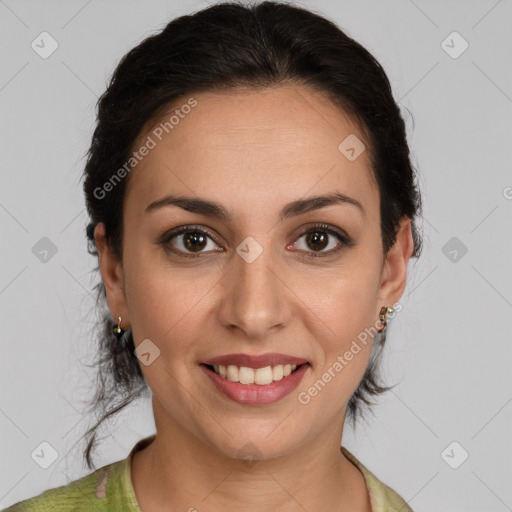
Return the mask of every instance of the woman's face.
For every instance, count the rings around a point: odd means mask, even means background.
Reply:
[[[179,111],[165,130],[158,123],[138,139],[150,148],[129,175],[124,206],[123,260],[122,268],[109,251],[102,249],[100,263],[112,317],[122,316],[122,327],[131,327],[136,346],[145,341],[142,370],[152,393],[157,432],[179,429],[228,456],[242,458],[249,439],[255,458],[272,458],[298,449],[327,431],[341,433],[346,405],[367,368],[380,307],[397,303],[404,289],[406,266],[412,249],[409,222],[403,224],[399,240],[384,262],[381,241],[378,189],[370,174],[369,151],[356,144],[364,138],[347,116],[317,93],[303,87],[283,86],[266,90],[194,95],[195,107],[179,109],[189,98],[174,106],[163,122]],[[219,391],[200,364],[219,355],[238,354],[260,355],[271,352],[301,358],[310,362],[297,387],[276,402],[255,404],[233,399]],[[351,198],[346,201],[307,202],[315,197],[337,195]],[[167,204],[157,202],[168,196],[187,198],[195,203]],[[230,219],[215,216],[216,209],[202,205],[202,201],[218,204]],[[176,229],[191,225],[188,232],[171,235]]]

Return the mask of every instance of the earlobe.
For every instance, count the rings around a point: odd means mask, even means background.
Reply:
[[[123,328],[127,328],[129,321],[124,288],[124,274],[122,265],[119,259],[111,250],[108,244],[105,234],[105,224],[101,222],[96,225],[94,233],[95,244],[98,251],[99,268],[104,285],[109,309],[115,321],[121,316],[123,320]]]
[[[388,253],[385,260],[379,295],[379,305],[393,306],[401,297],[406,286],[407,270],[407,265],[413,252],[414,247],[414,243],[412,235],[412,222],[410,218],[405,216],[401,220],[395,243]]]

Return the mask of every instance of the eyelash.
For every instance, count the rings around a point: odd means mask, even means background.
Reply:
[[[194,259],[200,257],[202,253],[192,254],[176,249],[169,245],[172,239],[184,233],[199,233],[207,235],[215,242],[215,237],[212,232],[207,229],[198,227],[193,225],[187,225],[176,229],[163,235],[157,244],[164,246],[165,250],[173,252],[181,257],[192,258]],[[336,248],[324,253],[312,253],[303,257],[310,258],[327,257],[332,256],[340,252],[343,246],[350,247],[353,245],[353,241],[341,232],[324,224],[315,224],[299,235],[298,239],[310,233],[317,231],[322,231],[335,236],[341,244]]]

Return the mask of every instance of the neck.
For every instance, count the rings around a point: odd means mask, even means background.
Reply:
[[[340,427],[322,433],[313,440],[294,451],[272,459],[252,459],[248,443],[246,460],[229,457],[191,434],[175,423],[165,424],[165,430],[157,428],[156,438],[148,447],[134,454],[132,461],[132,482],[142,512],[169,510],[180,510],[193,511],[207,508],[212,511],[237,510],[256,512],[272,510],[282,512],[302,510],[371,511],[363,475],[340,451],[343,422]]]

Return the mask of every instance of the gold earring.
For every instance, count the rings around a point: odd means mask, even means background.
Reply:
[[[393,313],[394,309],[393,308],[388,306],[385,306],[381,308],[379,315],[380,321],[382,325],[382,326],[378,331],[378,332],[382,332],[386,329],[388,318],[387,320],[387,315]]]
[[[125,331],[121,328],[121,318],[119,315],[118,319],[118,323],[114,325],[114,326],[112,331],[118,340],[121,338]]]

